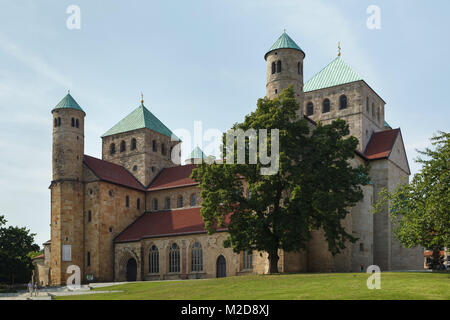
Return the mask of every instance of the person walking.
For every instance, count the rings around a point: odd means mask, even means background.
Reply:
[[[38,284],[36,281],[34,284],[34,293],[37,298],[38,295]]]
[[[31,280],[28,284],[28,289],[30,296],[32,296],[33,290],[33,284]]]

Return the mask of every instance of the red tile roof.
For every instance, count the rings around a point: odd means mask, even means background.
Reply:
[[[194,164],[185,165],[168,168],[163,169],[158,175],[150,184],[147,190],[150,191],[172,188],[185,186],[198,185],[198,182],[194,181],[190,177],[192,170],[197,166]]]
[[[180,235],[200,233],[206,233],[199,206],[194,208],[181,209],[164,211],[153,213],[145,213],[115,238],[115,242],[121,242],[138,241],[143,238],[159,237]],[[220,229],[216,231],[226,231],[225,227]]]
[[[45,259],[45,254],[42,254],[37,256],[33,258],[32,259],[32,260],[43,259]]]
[[[427,250],[425,251],[424,252],[424,257],[431,257],[433,255],[433,251],[431,250]],[[440,255],[443,256],[445,255],[445,251],[440,251]]]
[[[131,173],[121,166],[104,160],[98,159],[84,154],[84,163],[102,180],[116,184],[144,191],[146,190],[143,186]]]
[[[371,138],[365,149],[364,154],[367,159],[372,160],[387,158],[390,154],[400,130],[401,129],[390,129],[392,130],[387,130],[373,133]]]

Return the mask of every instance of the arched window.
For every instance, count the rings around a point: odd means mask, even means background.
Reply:
[[[366,97],[366,110],[368,114],[369,112],[369,97]]]
[[[183,197],[181,194],[178,198],[177,203],[178,208],[182,208],[183,206]]]
[[[175,243],[173,243],[170,248],[169,251],[169,272],[180,272],[180,253],[179,246]]]
[[[325,113],[330,112],[330,101],[327,97],[323,102],[322,113]]]
[[[197,202],[196,193],[193,193],[191,196],[191,206],[196,206]]]
[[[280,73],[282,70],[281,62],[279,59],[277,62],[277,73]]]
[[[171,202],[170,197],[166,197],[165,200],[165,209],[170,209],[171,207]]]
[[[90,209],[88,212],[88,222],[91,222],[92,218],[92,213]]]
[[[201,244],[199,242],[195,242],[193,246],[192,245],[191,260],[191,271],[198,272],[203,270],[203,265],[202,248]]]
[[[253,269],[253,263],[252,259],[253,255],[252,256],[252,251],[244,251],[243,254],[243,269]]]
[[[276,66],[275,62],[272,62],[271,69],[272,74],[274,74],[276,71]]]
[[[306,110],[306,114],[309,116],[313,115],[314,113],[314,104],[312,102],[308,102]]]
[[[58,121],[56,117],[54,120],[54,127],[57,127],[58,125]]]
[[[378,108],[377,111],[377,120],[380,121],[380,108]]]
[[[375,105],[376,104],[372,103],[372,117],[375,117]]]
[[[341,95],[339,99],[339,108],[340,110],[348,108],[347,107],[347,97],[345,95]]]
[[[301,74],[302,69],[301,71],[302,67],[301,62],[298,62],[298,66],[297,64],[298,70],[298,74]]]
[[[62,118],[58,117],[58,126],[61,126],[61,119]]]
[[[161,151],[162,155],[166,155],[166,152],[165,145],[163,142],[161,145]]]
[[[75,127],[75,119],[73,118],[71,118],[71,126],[74,127]]]
[[[153,244],[149,251],[149,273],[159,273],[159,253],[158,248],[154,245]]]
[[[128,209],[129,205],[129,197],[127,194],[126,199],[126,206]]]
[[[139,211],[140,207],[140,200],[138,197],[137,202],[137,208]]]
[[[131,141],[131,150],[135,150],[136,148],[136,146],[137,142],[135,138],[134,137]]]
[[[126,145],[125,141],[121,141],[120,146],[120,152],[125,152],[126,150]]]
[[[111,155],[115,154],[116,149],[115,151],[115,145],[113,142],[110,146],[110,153]]]
[[[153,140],[152,143],[152,149],[155,153],[157,150],[157,144],[156,140]]]
[[[79,128],[79,119],[76,119],[75,124],[76,124],[76,128]]]
[[[157,211],[158,209],[158,199],[153,199],[153,210]]]

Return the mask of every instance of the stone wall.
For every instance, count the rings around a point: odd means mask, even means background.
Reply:
[[[70,276],[65,272],[70,265],[79,265],[82,275],[84,272],[83,268],[84,264],[84,220],[83,199],[84,187],[82,183],[78,181],[61,181],[59,182],[53,182],[50,187],[51,191],[51,259],[50,263],[51,271],[51,284],[57,285],[65,283],[68,276]],[[71,256],[69,261],[63,261],[63,245],[71,245]]]
[[[113,240],[117,235],[144,213],[145,209],[145,194],[144,192],[101,181],[97,182],[91,182],[86,184],[85,207],[85,223],[86,229],[85,246],[85,257],[90,253],[90,266],[88,266],[86,260],[86,270],[85,274],[94,275],[94,281],[113,281],[113,263],[114,259]],[[126,196],[129,196],[129,207],[126,206]],[[137,199],[140,199],[140,209],[137,208]],[[91,222],[88,221],[88,216],[90,210],[91,212]]]
[[[242,258],[242,253],[234,253],[232,249],[223,247],[223,242],[229,234],[225,232],[219,232],[212,235],[204,233],[170,237],[151,238],[143,239],[137,242],[119,243],[115,243],[115,281],[124,281],[126,278],[126,264],[129,258],[134,257],[138,263],[138,279],[147,280],[165,280],[182,279],[213,278],[217,276],[217,260],[220,255],[224,256],[226,263],[226,272],[227,276],[233,276],[245,273],[266,272],[268,264],[264,261],[265,257],[261,257],[258,252],[253,252],[253,269],[243,269]],[[180,272],[174,273],[169,273],[169,248],[174,242],[180,247]],[[203,266],[203,271],[192,271],[191,264],[191,257],[192,247],[195,242],[199,242],[202,248]],[[158,248],[159,258],[159,273],[149,273],[149,250],[154,245]]]
[[[171,154],[169,150],[179,142],[171,141],[171,138],[154,131],[145,128],[103,137],[102,138],[102,159],[108,161],[121,165],[136,177],[144,186],[148,186],[150,183],[163,168],[171,167],[175,165],[171,160]],[[125,141],[126,147],[125,151],[121,152],[120,146],[122,141]],[[136,149],[131,151],[132,139],[136,139]],[[115,153],[112,155],[110,151],[112,142],[115,144]],[[156,144],[156,151],[153,151],[153,140]],[[162,145],[164,144],[164,155]]]
[[[82,164],[84,153],[84,112],[73,109],[56,109],[52,111],[53,119],[53,127],[52,164],[53,171],[52,180],[56,181],[64,179],[75,180],[81,180],[82,174]],[[79,126],[80,127],[72,126],[72,119],[78,120]],[[59,118],[62,123],[58,126],[54,125],[54,120]]]
[[[313,91],[305,93],[305,98],[303,106],[304,113],[307,114],[306,109],[308,103],[312,102],[314,106],[314,113],[308,117],[315,121],[320,121],[327,125],[338,118],[344,119],[348,122],[350,130],[350,134],[356,137],[359,141],[358,150],[362,152],[370,138],[372,132],[379,131],[384,129],[384,102],[375,92],[362,81],[358,81],[351,83]],[[347,108],[339,110],[339,100],[341,95],[347,96]],[[323,102],[327,97],[330,101],[330,111],[326,113],[322,113],[322,108]],[[377,113],[372,117],[372,102],[376,110],[380,110],[380,120],[377,119]],[[367,97],[369,100],[369,111],[366,110]]]
[[[271,99],[280,94],[282,90],[287,88],[293,84],[294,94],[301,106],[302,105],[303,99],[303,64],[304,54],[298,50],[292,49],[278,49],[267,54],[266,59],[266,96]],[[277,61],[281,61],[281,72],[272,73],[272,63]],[[298,64],[300,62],[300,69],[299,71]]]
[[[170,198],[170,209],[178,209],[178,197],[181,196],[183,197],[183,208],[197,207],[201,205],[200,191],[198,186],[189,186],[187,187],[181,187],[147,192],[146,196],[147,200],[147,211],[156,211],[167,210],[166,205],[166,198]],[[191,203],[191,198],[193,194],[196,194],[196,205],[192,206]],[[155,210],[154,205],[154,200],[158,200],[158,210]]]

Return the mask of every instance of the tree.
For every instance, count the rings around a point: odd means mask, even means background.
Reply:
[[[311,231],[320,228],[324,230],[330,252],[334,255],[344,249],[347,241],[353,242],[357,240],[345,231],[340,222],[345,218],[350,208],[363,197],[360,185],[369,183],[368,168],[364,167],[352,168],[348,160],[354,157],[358,141],[353,137],[343,138],[349,134],[349,128],[345,121],[337,120],[328,125],[319,124],[311,133],[307,120],[297,115],[299,106],[296,100],[291,86],[273,100],[266,98],[258,100],[257,110],[246,116],[244,122],[235,124],[232,128],[246,131],[250,129],[279,129],[279,169],[274,175],[262,175],[260,170],[264,167],[259,160],[256,164],[203,163],[194,169],[191,177],[200,183],[202,202],[201,212],[207,231],[212,234],[219,227],[226,225],[229,235],[224,243],[224,247],[232,247],[235,252],[246,250],[267,251],[270,264],[269,273],[278,273],[278,249],[289,251],[297,251],[305,248],[311,236]],[[245,150],[247,155],[250,148],[250,139],[246,138]],[[267,140],[267,149],[271,151],[272,135]],[[263,150],[257,150],[257,159],[260,160]],[[249,197],[243,192],[248,183]],[[226,146],[224,134],[224,149],[226,153],[230,147]],[[235,142],[233,148],[237,147]]]
[[[374,213],[381,212],[387,205],[389,210],[395,237],[407,248],[422,246],[433,250],[432,261],[433,268],[440,266],[440,253],[441,247],[450,247],[450,133],[439,132],[439,134],[431,139],[434,150],[427,148],[423,151],[418,151],[424,158],[420,157],[415,161],[423,165],[420,172],[415,174],[410,184],[401,184],[390,193],[384,188],[378,195],[379,199],[374,206]]]
[[[22,228],[10,226],[8,227],[4,227],[7,221],[4,216],[0,216],[0,282],[6,282],[12,284],[16,282],[25,282],[29,281],[33,267],[31,258],[28,253],[35,251],[39,251],[39,246],[34,243],[35,234],[30,233],[30,231],[24,227]]]

